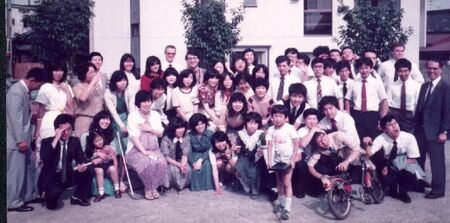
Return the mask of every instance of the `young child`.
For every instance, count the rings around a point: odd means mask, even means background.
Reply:
[[[268,130],[266,138],[268,145],[268,165],[269,169],[277,163],[286,163],[292,166],[284,172],[276,172],[277,186],[279,198],[274,202],[274,213],[281,212],[281,219],[285,220],[289,219],[291,210],[292,196],[293,195],[291,179],[292,179],[293,168],[295,168],[295,161],[298,148],[298,137],[295,129],[290,123],[286,123],[289,112],[285,106],[281,105],[274,105],[271,112],[273,124]]]
[[[100,134],[92,130],[89,135],[87,140],[87,144],[86,153],[88,157],[91,157],[92,163],[94,167],[96,179],[98,190],[98,196],[94,200],[94,202],[98,202],[104,199],[106,195],[104,191],[104,177],[105,171],[109,176],[112,181],[113,181],[115,193],[114,193],[116,198],[121,198],[121,192],[119,191],[118,168],[118,163],[114,149],[108,145],[104,145],[104,137]]]
[[[211,163],[213,177],[216,194],[219,195],[221,194],[221,184],[220,179],[223,179],[226,173],[232,174],[234,172],[234,168],[236,163],[232,158],[233,152],[231,148],[231,143],[228,137],[223,131],[218,131],[213,134],[211,138],[211,142],[212,148],[209,153],[209,159]]]
[[[263,141],[265,135],[263,131],[259,129],[262,127],[262,118],[258,113],[254,112],[248,112],[244,117],[244,126],[246,127],[238,132],[238,137],[236,142],[236,146],[241,148],[236,152],[239,154],[238,159],[236,165],[236,176],[240,182],[243,188],[246,193],[251,193],[255,195],[259,194],[260,178],[261,166],[261,162],[265,162],[261,158],[264,149],[260,146],[265,144]]]

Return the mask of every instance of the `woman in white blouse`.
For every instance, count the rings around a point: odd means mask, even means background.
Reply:
[[[135,60],[133,56],[128,53],[126,53],[121,57],[120,62],[120,70],[124,72],[126,75],[128,80],[129,88],[135,92],[135,93],[140,90],[140,75],[136,70]]]

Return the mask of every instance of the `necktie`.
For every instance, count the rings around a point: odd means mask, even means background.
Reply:
[[[367,101],[366,84],[367,80],[365,79],[362,80],[361,98],[361,112],[366,112],[367,110]]]
[[[172,66],[173,68],[172,64],[169,64],[170,69]]]
[[[67,158],[67,153],[66,142],[62,142],[62,152],[61,161],[62,165],[61,170],[61,182],[64,183],[66,182],[67,178],[67,170],[66,166]]]
[[[432,92],[431,91],[433,87],[433,83],[431,82],[430,81],[430,85],[427,92],[426,97],[424,103],[425,101],[424,106],[426,103],[429,99]]]
[[[401,115],[405,115],[404,114],[406,111],[406,90],[405,83],[404,81],[401,89],[401,94],[400,107]]]
[[[344,98],[346,94],[348,89],[347,90],[347,85],[345,81],[343,84],[343,96]]]
[[[317,102],[321,102],[320,101],[322,97],[321,81],[318,77],[317,82]]]
[[[290,116],[289,120],[290,124],[294,124],[296,112],[296,108],[294,106],[291,110]]]
[[[285,77],[283,76],[280,77],[280,82],[278,90],[276,100],[277,98],[277,101],[281,100],[283,96],[284,87],[284,83]]]
[[[176,161],[180,162],[181,161],[182,153],[181,145],[180,141],[177,141],[175,144],[175,149],[176,147],[175,153],[175,157]]]
[[[338,130],[337,128],[337,124],[335,119],[331,119],[330,122],[331,120],[332,130],[334,132]]]
[[[393,146],[389,156],[389,163],[390,165],[395,158],[396,158],[398,149],[397,146],[397,142],[395,141],[393,141]]]

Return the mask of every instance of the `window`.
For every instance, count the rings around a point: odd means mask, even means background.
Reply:
[[[321,34],[323,35],[332,34],[332,0],[304,0],[304,34]]]
[[[257,7],[257,0],[244,0],[244,7]]]
[[[139,37],[139,23],[134,23],[136,24],[131,24],[131,37]]]
[[[254,50],[256,54],[256,59],[257,57],[258,64],[264,64],[267,66],[269,66],[269,56],[270,46],[238,46],[233,49],[233,53],[242,53],[245,49],[250,48]],[[231,62],[231,56],[230,56],[228,61]]]

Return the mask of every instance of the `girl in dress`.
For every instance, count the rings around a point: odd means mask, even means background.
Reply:
[[[123,54],[120,60],[120,66],[119,66],[121,71],[125,72],[126,76],[127,76],[128,82],[130,89],[136,93],[136,92],[140,90],[140,75],[137,73],[135,65],[135,61],[134,57],[130,54],[128,53],[124,53],[126,54]]]
[[[213,134],[211,138],[211,142],[212,148],[209,153],[209,157],[211,164],[212,168],[212,172],[216,194],[222,194],[221,188],[221,184],[220,179],[223,179],[225,174],[234,174],[234,169],[236,162],[232,158],[233,153],[231,143],[226,134],[222,131],[218,131]]]
[[[260,178],[261,171],[264,166],[264,160],[260,158],[263,156],[263,149],[260,145],[265,146],[264,137],[264,131],[260,130],[262,126],[262,118],[258,113],[250,112],[244,116],[244,124],[245,128],[239,131],[236,143],[238,158],[236,165],[236,176],[239,180],[243,188],[246,193],[259,194]]]
[[[198,112],[198,106],[199,102],[198,95],[198,89],[196,86],[197,81],[193,71],[189,69],[184,69],[186,70],[181,71],[180,76],[178,83],[178,87],[173,90],[172,100],[172,104],[176,109],[177,115],[187,122],[193,114]]]
[[[103,135],[97,132],[93,131],[89,133],[87,140],[86,156],[92,160],[93,165],[95,172],[95,176],[97,184],[98,190],[98,194],[94,200],[94,202],[98,202],[104,199],[106,196],[104,189],[104,176],[106,172],[113,182],[114,188],[114,194],[116,198],[121,198],[121,193],[119,189],[118,168],[118,161],[114,149],[110,146],[105,144],[105,141]]]
[[[161,119],[158,113],[151,110],[152,99],[150,93],[143,91],[136,92],[135,100],[135,104],[138,108],[138,110],[130,113],[128,117],[128,130],[129,136],[127,153],[125,157],[126,161],[130,168],[136,171],[145,188],[145,198],[149,200],[158,199],[160,195],[157,190],[158,186],[163,186],[167,181],[167,162],[160,150],[158,141],[158,137],[162,137],[163,131],[163,127],[161,123]]]
[[[140,80],[140,89],[145,91],[150,92],[151,88],[151,83],[154,79],[158,78],[162,78],[163,71],[161,69],[161,62],[159,58],[155,56],[149,56],[146,61],[146,64],[145,71]]]
[[[187,187],[190,183],[191,173],[191,169],[188,163],[188,156],[191,146],[189,138],[186,134],[188,124],[178,117],[174,117],[171,121],[168,126],[166,133],[161,142],[161,150],[165,157],[168,163],[168,167],[169,177],[170,186],[175,188],[178,191],[180,191]]]
[[[188,135],[191,145],[191,151],[189,152],[188,159],[190,166],[192,170],[191,181],[191,190],[196,191],[213,189],[212,171],[210,162],[209,157],[209,152],[211,148],[211,137],[213,132],[207,129],[208,121],[205,115],[200,113],[196,113],[189,119],[189,126],[191,130]]]
[[[165,114],[167,115],[168,119],[169,120],[170,120],[174,117],[176,117],[176,110],[173,106],[172,101],[173,90],[178,86],[178,82],[179,74],[177,70],[171,67],[168,67],[164,72],[163,76],[163,80],[165,84],[166,103],[165,110]]]

